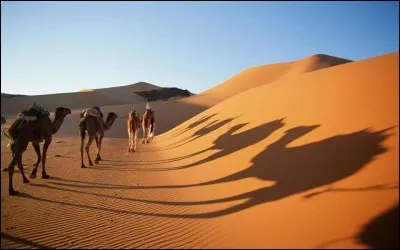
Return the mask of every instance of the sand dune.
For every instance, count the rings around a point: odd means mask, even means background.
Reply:
[[[398,149],[399,54],[396,52],[360,61],[349,62],[324,56],[314,56],[295,62],[251,69],[200,95],[178,100],[152,103],[157,113],[157,127],[166,131],[148,145],[138,144],[138,152],[126,154],[127,147],[125,119],[120,119],[106,134],[102,150],[103,162],[89,169],[80,169],[79,140],[73,122],[66,120],[50,147],[47,168],[52,180],[35,179],[28,185],[22,185],[19,173],[14,174],[15,188],[22,193],[20,197],[8,197],[7,192],[7,174],[2,172],[2,248],[20,247],[99,248],[362,248],[399,248],[398,199],[399,184]],[[30,173],[35,155],[30,145],[24,155],[25,171]],[[130,105],[104,105],[104,112],[114,111],[121,115],[128,112]],[[8,141],[2,138],[2,168],[10,161],[10,152],[5,146]],[[144,102],[136,104],[138,110],[144,110]],[[93,157],[96,150],[93,144],[90,151]],[[230,99],[223,91],[231,91]]]
[[[199,94],[190,97],[173,99],[168,102],[157,101],[152,104],[158,112],[158,116],[160,120],[157,132],[162,133],[167,131],[207,109],[235,95],[256,87],[272,82],[284,77],[296,76],[302,73],[305,73],[346,63],[351,61],[344,59],[326,55],[319,54],[295,61],[291,62],[259,66],[248,69],[222,83]],[[102,106],[107,106],[107,112],[114,112],[120,115],[120,117],[125,117],[134,105],[138,107],[141,112],[144,112],[144,106],[145,98],[141,97],[134,93],[140,91],[147,91],[161,88],[157,86],[143,82],[139,82],[131,85],[124,86],[82,91],[74,93],[68,93],[48,95],[30,96],[25,96],[9,98],[2,98],[2,114],[9,119],[14,119],[15,115],[35,102],[39,103],[51,111],[52,111],[58,106],[62,106],[70,108],[77,114],[84,109],[96,105]],[[121,138],[127,138],[128,135],[110,131],[110,137]],[[75,133],[75,129],[67,128],[61,130],[61,134],[71,133]],[[119,128],[125,126],[125,121],[121,122],[119,119],[115,125]],[[78,115],[72,116],[73,120],[79,120]],[[174,113],[169,111],[174,109]]]
[[[1,101],[2,114],[8,116],[12,117],[35,102],[45,107],[50,111],[52,111],[58,106],[63,106],[72,109],[82,109],[98,105],[109,105],[132,104],[147,101],[143,98],[133,92],[148,90],[160,88],[161,87],[146,83],[140,82],[138,83],[124,86],[100,89],[96,89],[91,91],[45,95],[27,96],[8,98],[2,98]]]
[[[209,108],[235,95],[256,87],[275,81],[281,78],[296,75],[351,62],[345,59],[324,55],[315,55],[296,61],[292,62],[260,66],[248,69],[242,72],[230,79],[212,88],[192,97],[180,98],[177,100],[152,102],[152,106],[157,113],[157,133],[159,134],[168,131],[176,126]],[[108,136],[114,138],[127,138],[127,133],[125,133],[126,119],[121,120],[117,120],[115,124],[115,129],[108,131]],[[106,112],[114,112],[120,115],[120,117],[125,117],[129,112],[133,105],[110,105],[104,104],[108,107],[103,107]],[[115,96],[124,96],[129,100],[129,93],[125,92],[120,92],[114,94],[113,88],[109,88],[109,93]],[[139,112],[143,113],[145,108],[145,103],[135,103],[135,106]],[[67,131],[71,132],[71,129],[65,129],[61,128],[61,134],[67,134]],[[78,120],[78,115],[71,117],[75,120]]]
[[[259,66],[248,69],[220,84],[204,92],[203,94],[216,96],[219,101],[226,99],[242,92],[274,81],[285,76],[298,75],[302,73],[305,73],[346,63],[351,62],[350,60],[340,58],[321,54],[318,54],[292,62],[280,63],[276,64]]]

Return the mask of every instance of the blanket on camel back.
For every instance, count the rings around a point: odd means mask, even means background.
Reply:
[[[50,116],[50,112],[40,105],[37,105],[35,102],[32,106],[27,109],[23,110],[22,112],[17,115],[17,118],[12,124],[8,130],[9,134],[13,140],[17,138],[19,132],[24,129],[32,122],[34,122],[42,118],[45,118],[43,119],[42,119],[44,123],[51,122],[49,116]],[[38,142],[42,142],[44,140],[38,140]]]
[[[90,108],[83,110],[80,114],[80,118],[81,118],[77,126],[79,127],[83,126],[86,130],[86,124],[85,126],[86,120],[86,119],[90,117],[97,118],[96,121],[96,123],[97,129],[101,129],[103,126],[103,113],[95,108]]]
[[[92,108],[88,109],[86,109],[80,113],[80,117],[82,118],[88,116],[95,117],[100,118],[98,117],[102,118],[103,117],[102,113],[97,111],[96,109]]]
[[[18,119],[22,119],[28,121],[33,121],[40,118],[47,117],[51,114],[45,109],[45,108],[40,105],[38,105],[35,103],[29,108],[24,110],[20,113],[17,116]]]

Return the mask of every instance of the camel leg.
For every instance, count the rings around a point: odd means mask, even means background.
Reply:
[[[133,150],[135,153],[136,149],[136,145],[137,139],[138,129],[136,129],[134,133],[133,144]]]
[[[86,165],[85,167],[83,159],[84,153],[84,148],[85,134],[83,134],[85,133],[81,134],[81,150],[80,148],[81,156],[81,168],[86,168]]]
[[[14,168],[17,163],[22,159],[22,155],[26,148],[29,142],[27,141],[23,141],[22,144],[15,144],[15,150],[13,153],[13,157],[8,167],[9,181],[9,195],[16,195],[20,192],[14,190],[13,187],[13,180]]]
[[[144,124],[142,126],[143,133],[143,137],[142,144],[145,144],[146,138],[146,128]]]
[[[155,136],[156,125],[154,122],[152,125],[152,129],[151,136],[152,134],[151,139],[153,140]]]
[[[88,142],[85,147],[85,150],[87,154],[89,161],[89,165],[92,166],[93,166],[93,162],[91,160],[89,152],[90,147],[95,137],[91,136],[89,136]]]
[[[11,141],[10,143],[10,147],[12,154],[13,158],[15,154],[15,150],[16,146],[15,141]],[[6,167],[2,169],[4,170],[2,171],[6,172],[8,171],[8,167]]]
[[[46,179],[51,178],[49,177],[51,176],[47,175],[45,167],[47,152],[48,149],[52,141],[52,138],[49,138],[45,140],[43,148],[43,152],[42,167],[42,179]]]
[[[144,139],[144,144],[146,144],[150,141],[148,140],[149,134],[149,128],[145,128],[144,131],[144,137],[143,141]]]
[[[131,152],[132,146],[132,134],[131,130],[128,130],[128,134],[129,138],[128,141],[129,139],[128,144],[128,152]]]
[[[94,161],[95,164],[99,164],[98,157],[99,159],[99,146],[100,148],[99,143],[99,137],[95,136],[97,137],[94,137],[96,143],[97,149],[97,153],[96,157]]]
[[[32,166],[38,166],[41,161],[40,145],[41,144],[32,142],[32,145],[36,153],[38,158],[37,157],[37,162]]]
[[[9,181],[9,195],[16,195],[20,192],[14,190],[13,187],[13,180],[14,168],[16,164],[19,160],[17,156],[14,156],[10,163],[8,167]],[[22,156],[22,154],[21,153],[17,154],[20,155]]]
[[[152,127],[152,125],[151,125],[146,129],[148,130],[147,133],[146,137],[147,143],[150,143],[150,139]]]
[[[40,161],[41,163],[41,158],[40,147],[39,143],[32,143],[32,147],[33,146],[38,158],[37,157],[37,161],[33,170],[32,171],[31,175],[30,173],[30,178],[34,179],[35,177],[36,179],[36,175],[37,169],[38,168]]]
[[[101,134],[99,139],[98,148],[97,155],[95,161],[96,165],[97,164],[103,159],[100,157],[100,153],[102,142],[102,140],[104,136],[104,134]]]
[[[30,183],[29,179],[25,176],[25,174],[23,170],[22,157],[21,157],[18,162],[17,165],[23,178],[23,183]]]
[[[102,147],[102,142],[104,135],[103,133],[102,135],[100,135],[99,145],[99,149],[98,160],[101,161],[102,159],[100,155],[100,151]]]

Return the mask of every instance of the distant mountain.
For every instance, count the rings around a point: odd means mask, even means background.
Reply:
[[[27,96],[25,95],[13,94],[1,93],[1,98],[9,98],[16,97]]]
[[[1,108],[2,114],[6,114],[10,115],[15,114],[35,103],[40,104],[49,110],[52,111],[59,106],[67,107],[73,109],[82,109],[94,106],[104,106],[123,105],[127,104],[131,105],[148,101],[159,100],[167,98],[188,96],[192,95],[189,91],[176,88],[164,88],[145,82],[137,82],[137,83],[121,86],[97,89],[83,89],[80,91],[69,93],[60,93],[40,95],[27,95],[9,94],[1,93]]]
[[[142,91],[134,92],[137,94],[147,99],[147,101],[168,100],[171,98],[180,97],[188,97],[194,95],[194,94],[185,89],[186,90],[184,90],[177,88],[159,88],[161,89],[157,89],[148,91]]]

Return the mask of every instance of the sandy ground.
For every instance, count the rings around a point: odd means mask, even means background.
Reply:
[[[399,246],[398,202],[399,198],[398,131],[398,86],[399,68],[398,52],[354,62],[319,55],[289,63],[252,68],[200,95],[178,100],[151,103],[157,113],[157,131],[155,140],[147,145],[138,144],[138,152],[127,154],[126,118],[119,119],[106,134],[102,149],[103,162],[87,169],[80,169],[79,138],[76,131],[77,109],[65,120],[59,133],[55,135],[48,153],[47,171],[53,178],[44,180],[39,177],[24,185],[16,168],[14,176],[15,189],[21,192],[20,196],[8,197],[8,173],[1,172],[1,248],[379,248]],[[23,157],[26,173],[30,173],[36,158],[33,148],[29,146]],[[122,116],[131,109],[128,104],[112,105],[105,104],[102,108],[105,113],[113,111]],[[6,138],[2,137],[1,167],[6,167],[11,158]],[[261,78],[263,83],[243,86],[244,78],[251,82]],[[93,158],[97,149],[93,145],[90,152]],[[142,110],[145,103],[138,103],[138,109]],[[228,97],[225,90],[233,94]]]

